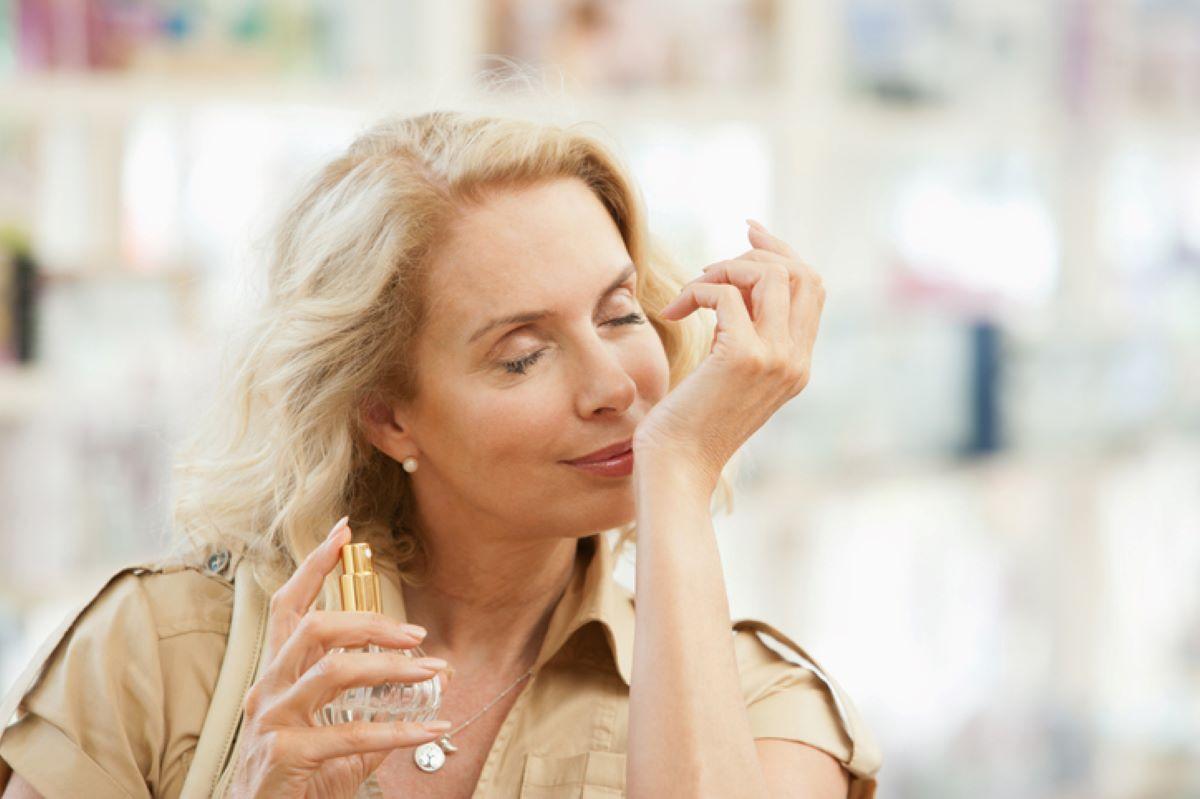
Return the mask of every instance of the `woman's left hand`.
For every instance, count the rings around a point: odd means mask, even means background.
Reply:
[[[667,451],[700,468],[702,477],[714,487],[727,460],[779,407],[802,391],[808,383],[813,349],[825,296],[822,278],[798,257],[787,243],[752,222],[747,237],[754,248],[734,259],[716,262],[682,288],[680,295],[659,312],[664,320],[679,320],[702,307],[716,310],[716,327],[709,354],[699,366],[664,397],[638,425],[634,441],[635,459]]]

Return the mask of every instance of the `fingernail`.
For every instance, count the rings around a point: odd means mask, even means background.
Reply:
[[[430,720],[432,721],[421,722],[423,727],[430,732],[443,732],[447,730],[452,726],[450,721],[446,720]]]
[[[427,635],[427,629],[421,626],[414,624],[406,624],[403,629],[413,636],[421,638]]]
[[[333,527],[327,535],[327,541],[335,538],[340,529],[348,522],[348,515],[342,517]]]
[[[448,666],[448,662],[442,658],[432,657],[423,657],[416,660],[416,665],[433,670],[440,670],[444,669]]]
[[[753,227],[764,232],[767,232],[766,226],[754,219],[746,219],[747,223]]]

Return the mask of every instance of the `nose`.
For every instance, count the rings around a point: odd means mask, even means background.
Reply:
[[[625,413],[634,402],[637,390],[636,384],[622,361],[620,347],[597,338],[592,340],[585,349],[577,365],[580,385],[576,393],[577,411],[581,417],[586,419],[602,414],[619,416]]]

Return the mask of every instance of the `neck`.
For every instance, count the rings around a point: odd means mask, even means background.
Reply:
[[[423,586],[402,585],[407,620],[429,630],[421,648],[431,656],[443,657],[453,665],[456,675],[467,677],[479,674],[518,674],[531,666],[536,659],[554,609],[574,574],[577,539],[561,538],[524,541],[474,539],[458,544],[435,540],[426,540],[431,568],[429,581]]]

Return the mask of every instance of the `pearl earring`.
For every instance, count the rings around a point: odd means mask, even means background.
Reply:
[[[416,471],[418,467],[418,463],[416,457],[408,457],[403,460],[402,465],[405,471],[409,473],[412,473]]]

